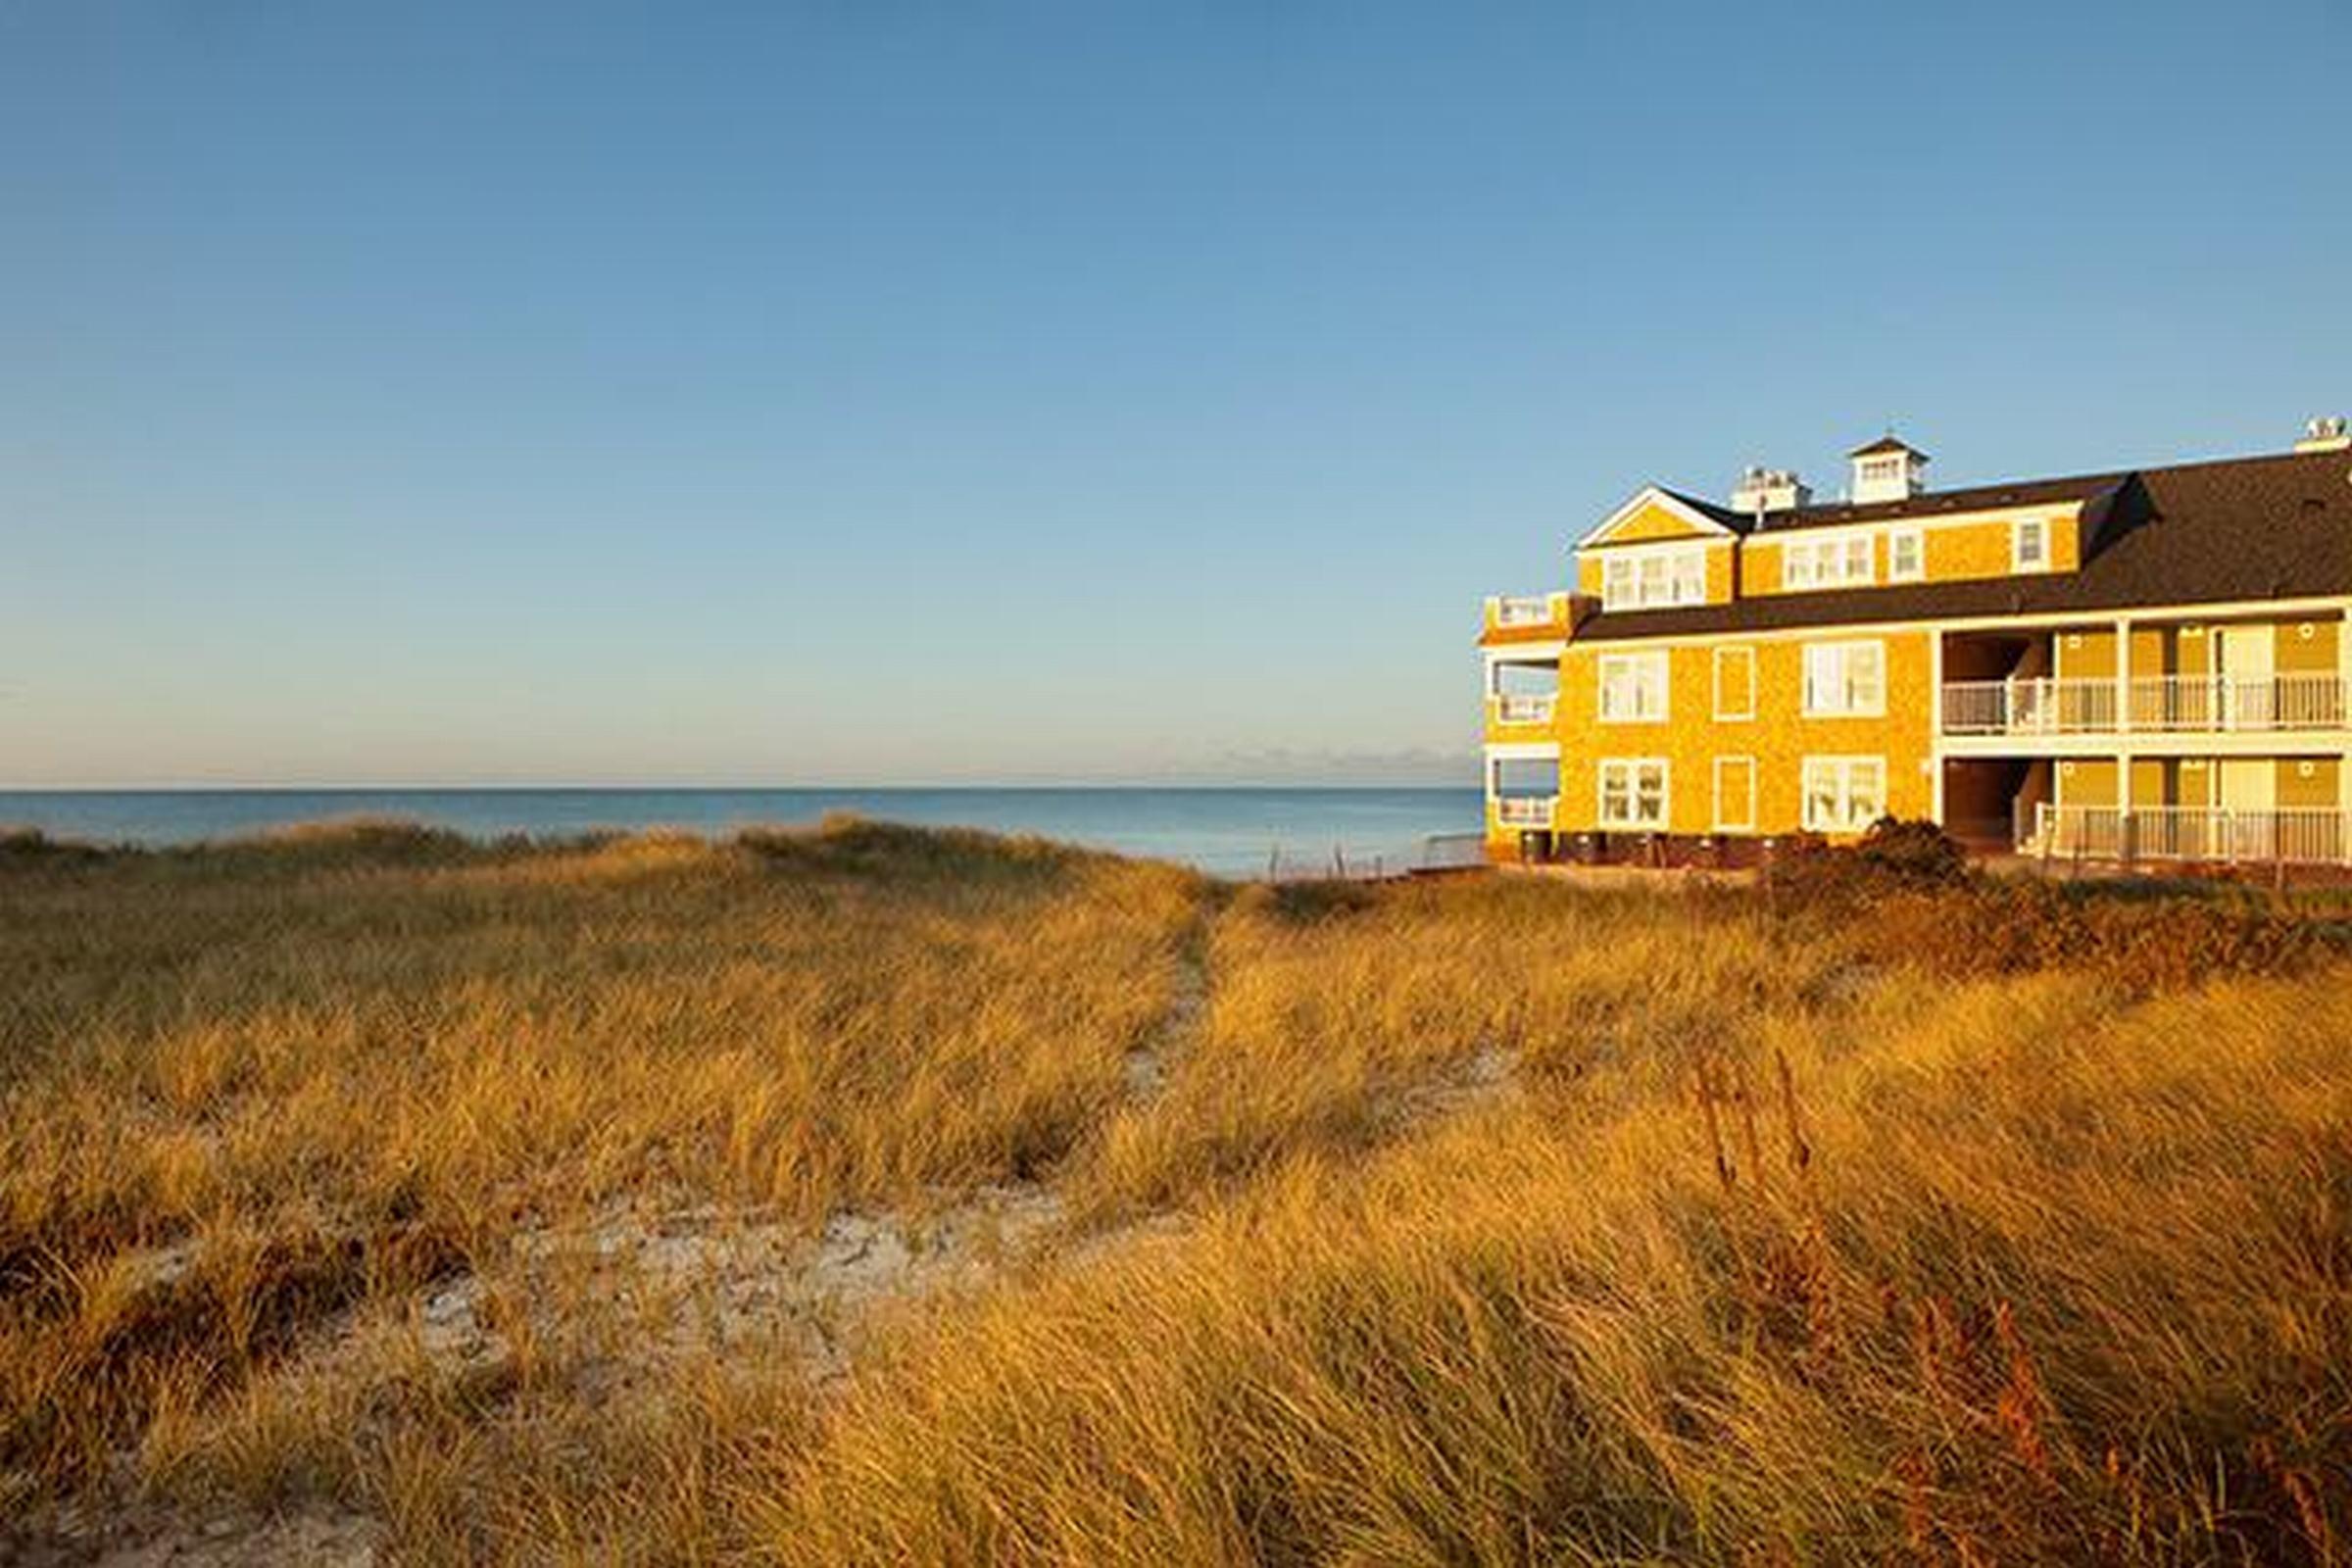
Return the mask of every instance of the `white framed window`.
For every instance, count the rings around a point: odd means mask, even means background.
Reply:
[[[1747,756],[1718,756],[1713,762],[1713,828],[1717,831],[1749,832],[1755,828],[1755,759]]]
[[[1885,645],[1880,640],[1805,644],[1803,651],[1802,712],[1807,716],[1882,716],[1885,711],[1886,687]]]
[[[1867,584],[1875,580],[1874,540],[1868,533],[1817,539],[1790,539],[1783,544],[1783,588],[1798,589]]]
[[[1705,552],[1703,546],[1609,555],[1604,561],[1602,571],[1603,610],[1624,610],[1700,604],[1705,602]]]
[[[1602,654],[1598,661],[1598,718],[1606,723],[1660,722],[1667,720],[1669,701],[1668,655],[1663,651],[1632,654]]]
[[[1746,646],[1729,646],[1713,649],[1713,717],[1718,720],[1732,721],[1752,719],[1755,714],[1755,658],[1753,649]]]
[[[2041,518],[2023,518],[2012,523],[2011,534],[2013,571],[2034,572],[2049,570],[2048,522]]]
[[[1918,528],[1892,530],[1887,535],[1887,576],[1890,581],[1912,581],[1924,578],[1924,536]]]
[[[1598,763],[1598,821],[1603,828],[1665,830],[1668,820],[1668,761],[1663,759],[1602,759]]]
[[[1801,765],[1802,826],[1809,831],[1832,833],[1861,832],[1886,815],[1886,769],[1883,756],[1805,756]]]

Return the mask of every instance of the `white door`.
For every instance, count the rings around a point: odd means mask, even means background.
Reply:
[[[2269,759],[2225,759],[2218,760],[2217,805],[2222,808],[2223,840],[2229,857],[2241,859],[2266,859],[2272,855],[2275,843],[2276,760]]]
[[[2232,729],[2269,728],[2275,719],[2275,629],[2268,625],[2217,627],[2213,641],[2220,699],[2218,706],[2223,727]]]

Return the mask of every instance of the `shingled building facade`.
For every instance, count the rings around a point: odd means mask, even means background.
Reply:
[[[1483,627],[1488,848],[1499,858],[1736,857],[1758,842],[1800,832],[1851,837],[1881,817],[1929,818],[1979,847],[2099,860],[2344,862],[2352,785],[2352,441],[2342,420],[2317,420],[2288,453],[1934,492],[1924,453],[1891,436],[1854,450],[1848,499],[1820,505],[1790,472],[1750,468],[1725,505],[1650,485],[1575,544],[1570,588],[1536,597],[1489,599]]]

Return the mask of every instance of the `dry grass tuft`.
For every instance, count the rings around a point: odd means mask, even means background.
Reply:
[[[1047,844],[843,821],[711,842],[676,833],[485,846],[378,823],[159,855],[0,842],[0,1512],[56,1543],[277,1518],[406,1560],[1204,1561],[2337,1561],[2352,1518],[2352,1024],[2330,904],[2006,887],[1966,874],[1914,835],[1869,863],[1809,862],[1764,889],[1591,894],[1530,879],[1245,890]]]

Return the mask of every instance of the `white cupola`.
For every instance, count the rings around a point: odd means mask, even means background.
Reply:
[[[1924,472],[1929,457],[1890,434],[1853,450],[1849,455],[1852,466],[1851,501],[1858,505],[1908,500],[1925,490]]]

